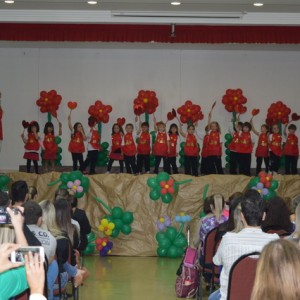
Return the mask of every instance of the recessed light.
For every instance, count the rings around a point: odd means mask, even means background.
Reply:
[[[87,1],[88,4],[93,5],[97,4],[97,1],[94,1],[90,0],[92,1]]]
[[[253,6],[260,7],[264,5],[264,3],[260,2],[256,2],[252,4],[255,5]]]
[[[172,1],[171,4],[172,5],[176,6],[181,5],[181,2],[177,1]]]
[[[14,2],[14,0],[5,0],[4,2],[7,4],[13,4]]]

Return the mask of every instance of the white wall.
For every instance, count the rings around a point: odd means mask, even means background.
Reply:
[[[71,157],[67,150],[69,139],[69,131],[67,127],[68,101],[78,101],[78,107],[73,113],[73,121],[81,121],[87,129],[88,107],[98,99],[113,107],[109,123],[103,126],[103,141],[109,141],[112,123],[119,117],[125,117],[127,122],[134,122],[132,103],[139,90],[144,89],[156,91],[160,104],[156,115],[157,119],[166,119],[166,115],[172,108],[176,108],[188,99],[200,104],[205,115],[205,120],[199,126],[204,128],[207,114],[213,102],[218,101],[213,116],[221,125],[225,134],[231,116],[220,102],[227,88],[241,88],[248,99],[248,112],[241,117],[243,121],[249,120],[252,108],[260,108],[261,112],[255,119],[257,129],[264,120],[267,109],[271,103],[280,99],[295,112],[300,113],[299,97],[300,93],[300,52],[283,50],[271,51],[256,49],[230,49],[220,50],[216,48],[196,49],[175,48],[165,49],[103,48],[46,48],[13,46],[0,49],[0,89],[2,96],[4,139],[0,156],[0,169],[18,169],[18,165],[25,164],[23,157],[23,146],[20,136],[23,129],[21,124],[22,120],[39,120],[42,130],[48,115],[40,113],[35,103],[39,96],[39,91],[55,89],[64,98],[57,115],[63,123],[62,165],[71,165]]]

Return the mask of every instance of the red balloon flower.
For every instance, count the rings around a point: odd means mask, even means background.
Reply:
[[[97,100],[94,105],[91,105],[88,110],[88,112],[91,116],[95,117],[98,121],[99,122],[108,123],[109,119],[109,114],[112,110],[112,106],[110,105],[105,105],[99,100]]]
[[[175,190],[174,189],[174,183],[175,183],[173,179],[171,178],[167,181],[162,181],[160,182],[161,192],[162,195],[166,195],[167,193],[172,194],[173,194]]]
[[[40,107],[40,111],[43,113],[49,112],[50,113],[54,116],[57,116],[57,111],[61,102],[62,98],[60,94],[59,96],[55,90],[48,91],[50,92],[42,91],[40,93],[40,97],[36,102],[36,104]]]
[[[247,103],[247,98],[243,95],[243,91],[240,89],[232,90],[234,89],[227,89],[225,94],[222,99],[222,103],[225,105],[225,109],[229,112],[233,112],[241,114],[245,113],[247,110],[247,108],[243,105]]]
[[[148,91],[140,90],[136,99],[134,99],[133,107],[135,115],[140,115],[144,113],[153,114],[158,106],[158,100],[154,91]]]
[[[280,122],[283,124],[285,124],[289,122],[289,114],[291,113],[291,109],[285,105],[282,101],[277,101],[276,103],[272,103],[268,110],[267,117],[267,123],[270,125],[276,124],[276,123]]]
[[[199,105],[193,104],[192,101],[188,100],[187,100],[184,105],[183,105],[177,109],[178,114],[180,114],[180,120],[182,123],[186,123],[190,122],[194,123],[198,121],[203,119],[204,116]]]

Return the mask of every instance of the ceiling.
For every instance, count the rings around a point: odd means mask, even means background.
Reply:
[[[0,5],[0,22],[24,22],[77,23],[151,23],[219,24],[273,24],[300,25],[300,0],[261,0],[265,5],[261,7],[256,7],[252,5],[255,0],[233,0],[229,1],[217,0],[181,0],[182,4],[179,6],[174,6],[170,4],[171,0],[98,0],[98,4],[94,5],[87,4],[85,0],[15,0],[15,4],[6,4],[1,0]],[[138,12],[139,16],[132,14]]]

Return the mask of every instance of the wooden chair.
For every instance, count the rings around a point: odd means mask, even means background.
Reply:
[[[255,278],[256,267],[257,265],[258,257],[260,253],[258,252],[254,252],[241,256],[232,266],[229,274],[228,291],[227,300],[250,300]]]

